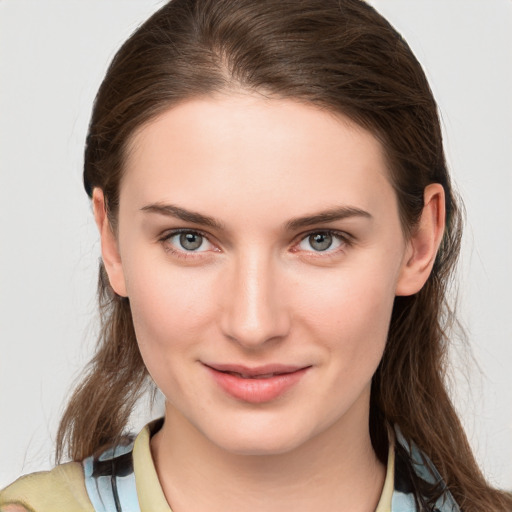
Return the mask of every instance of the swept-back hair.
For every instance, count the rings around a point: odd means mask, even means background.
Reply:
[[[512,509],[512,498],[488,487],[478,468],[445,386],[447,331],[452,315],[446,301],[446,292],[459,251],[461,232],[461,217],[446,166],[437,107],[422,68],[401,36],[370,6],[359,0],[172,0],[146,21],[124,44],[113,59],[95,100],[85,151],[84,184],[89,197],[96,186],[104,191],[108,217],[115,232],[121,179],[128,146],[136,130],[176,104],[191,98],[238,89],[260,92],[275,98],[289,98],[342,114],[371,132],[383,145],[392,184],[396,192],[402,226],[406,235],[413,232],[422,212],[424,188],[431,183],[442,183],[446,197],[447,227],[431,274],[422,290],[413,296],[395,298],[386,350],[371,385],[370,433],[376,453],[383,460],[386,450],[386,427],[396,423],[406,438],[416,443],[433,461],[464,512]],[[136,342],[128,299],[114,295],[102,264],[100,268],[99,295],[102,327],[96,352],[80,385],[76,389],[63,416],[57,439],[57,456],[61,456],[66,448],[71,458],[79,461],[105,444],[116,442],[126,429],[128,418],[148,379]]]

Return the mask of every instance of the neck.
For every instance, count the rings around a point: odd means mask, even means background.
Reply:
[[[379,499],[385,476],[385,469],[376,456],[371,444],[368,428],[361,428],[361,421],[350,421],[340,422],[293,450],[275,455],[241,455],[228,452],[210,441],[171,406],[167,406],[166,419],[162,429],[152,438],[152,451],[156,468],[166,499],[174,510],[181,512],[218,512],[228,510],[236,510],[240,512],[275,512],[293,508],[294,512],[304,512],[314,510],[334,511],[349,510],[355,512],[374,512]]]

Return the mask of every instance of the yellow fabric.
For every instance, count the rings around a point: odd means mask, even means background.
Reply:
[[[392,498],[394,490],[395,457],[394,444],[391,437],[389,445],[387,467],[385,480],[381,496],[375,512],[391,512]]]
[[[150,445],[151,432],[149,424],[141,432],[137,437],[134,444],[133,452],[134,468],[137,491],[141,512],[172,512],[167,502],[160,484],[153,461],[151,454]]]
[[[30,474],[22,477],[0,492],[0,512],[16,512],[25,510],[31,512],[94,512],[85,488],[82,466],[79,462],[71,462],[57,466],[51,471]],[[151,454],[150,445],[151,432],[149,424],[140,433],[136,438],[133,451],[134,469],[138,496],[142,512],[172,512],[166,500],[157,475]],[[382,494],[375,512],[390,512],[394,483],[394,447],[390,442],[386,476]],[[10,508],[14,505],[18,505],[24,508]]]
[[[95,512],[88,498],[85,487],[82,466],[79,462],[71,462],[58,466],[51,471],[33,473],[20,478],[0,493],[0,512],[9,511],[8,505],[21,505],[25,510],[37,512]]]

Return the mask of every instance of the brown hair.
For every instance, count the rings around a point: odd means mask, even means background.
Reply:
[[[172,0],[152,16],[125,43],[114,58],[96,97],[85,150],[84,183],[89,196],[97,186],[105,193],[108,217],[115,229],[119,188],[126,151],[135,130],[184,99],[240,87],[280,98],[291,98],[341,113],[373,133],[384,146],[405,232],[412,232],[422,211],[424,188],[431,183],[442,183],[446,194],[447,224],[444,238],[429,279],[421,291],[413,296],[396,298],[385,352],[372,384],[370,432],[376,453],[384,458],[386,425],[397,424],[406,438],[416,443],[433,461],[456,499],[465,512],[512,509],[512,497],[489,488],[478,468],[445,386],[447,327],[452,317],[445,295],[460,247],[461,215],[453,193],[445,161],[436,103],[421,67],[404,40],[372,7],[359,0]],[[132,323],[129,300],[115,296],[101,265],[99,287],[102,328],[97,350],[85,377],[73,395],[62,418],[57,440],[57,454],[61,457],[66,443],[70,457],[77,460],[89,455],[104,444],[116,442],[124,432],[131,411],[147,381],[147,373],[139,353]]]

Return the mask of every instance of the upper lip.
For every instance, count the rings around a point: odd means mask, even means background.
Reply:
[[[278,364],[269,364],[253,367],[237,364],[217,364],[205,363],[206,366],[212,369],[222,372],[232,372],[251,377],[263,375],[276,374],[283,374],[292,373],[306,368],[310,366],[301,366]]]

